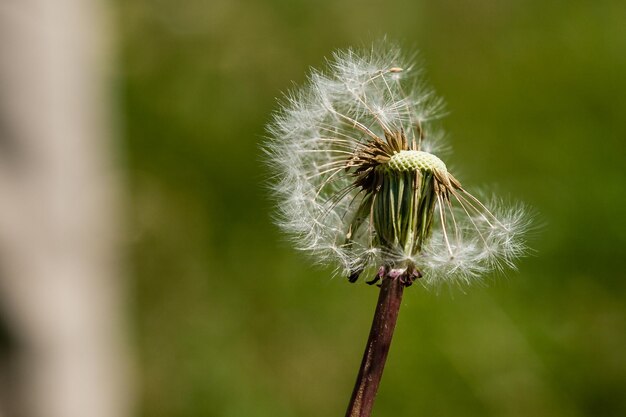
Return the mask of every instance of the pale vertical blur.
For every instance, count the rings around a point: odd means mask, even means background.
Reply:
[[[115,167],[110,89],[107,83],[111,68],[111,49],[105,35],[108,23],[104,5],[98,0],[20,0],[0,2],[0,314],[3,329],[0,398],[0,415],[39,417],[120,417],[129,415],[129,373],[122,318],[123,302],[118,246],[120,196],[118,171]]]

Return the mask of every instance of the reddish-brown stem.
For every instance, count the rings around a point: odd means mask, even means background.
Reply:
[[[370,417],[374,401],[382,375],[397,319],[405,284],[398,278],[391,278],[386,276],[383,280],[374,317],[365,351],[350,402],[345,417]]]

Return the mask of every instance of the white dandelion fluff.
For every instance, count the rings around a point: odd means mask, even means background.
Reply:
[[[384,43],[364,52],[348,49],[334,54],[326,71],[313,71],[305,87],[288,95],[269,127],[270,139],[265,147],[275,178],[273,188],[278,204],[278,223],[292,238],[298,248],[311,254],[317,262],[334,265],[353,282],[366,270],[378,271],[370,283],[385,275],[401,277],[407,285],[417,278],[426,284],[437,285],[446,282],[468,283],[491,271],[514,267],[514,261],[526,251],[523,234],[529,225],[526,210],[520,205],[509,206],[493,198],[487,205],[468,192],[440,158],[442,133],[433,127],[433,121],[441,116],[443,104],[422,82],[418,69],[393,45]]]

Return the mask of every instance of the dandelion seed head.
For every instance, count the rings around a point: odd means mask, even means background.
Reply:
[[[486,204],[466,190],[448,169],[441,157],[447,149],[443,134],[433,123],[443,115],[444,103],[426,86],[414,64],[393,44],[383,43],[364,51],[350,49],[334,53],[326,71],[313,71],[304,87],[286,95],[268,128],[270,139],[265,146],[268,162],[274,173],[272,189],[277,202],[276,221],[292,240],[296,247],[310,254],[316,263],[334,265],[337,272],[354,279],[362,273],[377,271],[405,271],[405,276],[422,277],[423,284],[436,286],[445,283],[470,283],[491,271],[515,267],[515,260],[527,252],[523,236],[529,225],[527,211],[522,205],[510,205],[493,198]]]

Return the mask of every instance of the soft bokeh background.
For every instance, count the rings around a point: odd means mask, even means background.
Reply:
[[[450,162],[461,168],[464,183],[490,187],[534,206],[544,227],[531,244],[537,251],[504,279],[487,279],[489,286],[433,293],[416,286],[407,291],[374,413],[378,416],[626,416],[626,205],[624,187],[626,180],[626,3],[622,1],[388,1],[384,2],[276,0],[131,0],[114,2],[120,60],[119,80],[123,146],[127,161],[132,317],[139,377],[139,415],[149,417],[244,416],[303,417],[343,415],[359,365],[377,295],[375,288],[330,277],[329,270],[310,268],[308,261],[288,246],[270,221],[272,206],[263,183],[268,172],[259,159],[265,128],[280,93],[303,81],[310,66],[320,66],[334,48],[365,45],[385,35],[411,50],[419,49],[431,84],[447,101],[450,114],[443,122],[455,151]]]

